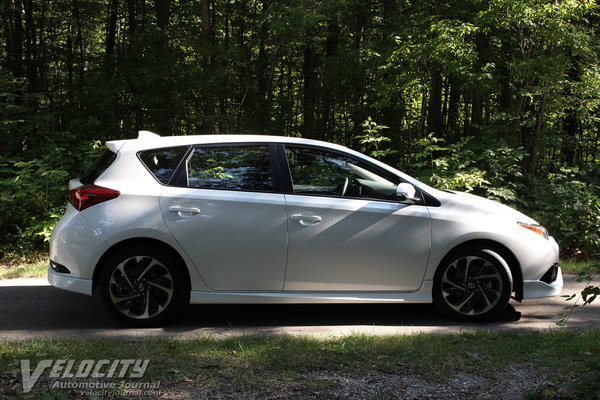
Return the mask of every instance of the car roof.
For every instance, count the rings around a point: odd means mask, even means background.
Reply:
[[[106,142],[106,146],[113,152],[123,151],[138,151],[148,149],[199,144],[234,143],[283,143],[311,145],[354,153],[351,149],[338,145],[326,142],[316,140],[300,138],[280,136],[264,135],[238,134],[187,135],[183,136],[161,136],[149,131],[139,131],[138,138],[121,140],[115,140]]]
[[[233,134],[194,135],[176,136],[161,136],[149,131],[139,131],[138,138],[134,139],[116,140],[106,142],[106,146],[112,151],[116,153],[120,151],[133,153],[144,150],[178,146],[186,146],[200,144],[239,143],[280,143],[319,146],[318,147],[341,151],[374,164],[401,177],[406,181],[418,187],[430,191],[434,189],[406,174],[386,164],[344,146],[317,140],[292,137],[267,135]]]

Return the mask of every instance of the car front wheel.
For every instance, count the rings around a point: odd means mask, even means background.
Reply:
[[[171,318],[184,304],[187,298],[183,270],[168,252],[144,246],[131,246],[120,250],[111,256],[105,264],[100,276],[99,287],[103,302],[112,315],[124,323],[136,327],[145,327],[159,325]]]
[[[478,321],[487,320],[499,315],[508,304],[512,290],[512,281],[509,268],[504,260],[496,253],[490,250],[482,248],[466,248],[453,253],[444,260],[438,269],[434,278],[433,297],[434,302],[440,311],[449,318],[467,321]]]

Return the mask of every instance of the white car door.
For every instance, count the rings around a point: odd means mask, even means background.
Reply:
[[[286,194],[289,242],[287,267],[284,291],[415,291],[421,286],[427,264],[431,242],[431,233],[429,213],[425,205],[406,204],[396,201],[396,183],[392,182],[393,178],[364,163],[340,153],[309,147],[286,145],[286,153],[289,163],[294,194]]]
[[[285,271],[287,246],[287,226],[284,194],[274,193],[271,157],[268,144],[248,145],[221,145],[197,146],[185,161],[185,177],[179,187],[166,187],[159,200],[162,214],[168,228],[192,260],[208,287],[214,290],[241,291],[247,290],[282,291]]]

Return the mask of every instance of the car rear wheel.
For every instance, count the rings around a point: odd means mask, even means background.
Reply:
[[[512,281],[509,268],[504,260],[496,253],[490,250],[482,248],[464,248],[447,256],[438,269],[434,278],[433,301],[441,312],[449,318],[467,321],[478,321],[487,320],[499,315],[508,304],[512,290]]]
[[[178,264],[168,252],[159,249],[136,245],[121,249],[111,256],[105,264],[100,276],[99,287],[103,302],[112,315],[126,324],[137,327],[145,327],[159,325],[172,318],[179,309],[185,304],[187,297],[183,268]]]

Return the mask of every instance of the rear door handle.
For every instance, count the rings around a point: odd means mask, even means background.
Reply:
[[[170,212],[174,212],[178,214],[183,217],[184,216],[196,215],[200,213],[200,209],[196,207],[171,206],[169,209]]]
[[[305,226],[316,224],[322,221],[322,217],[318,215],[314,214],[292,214],[291,219],[298,222],[302,225]]]

